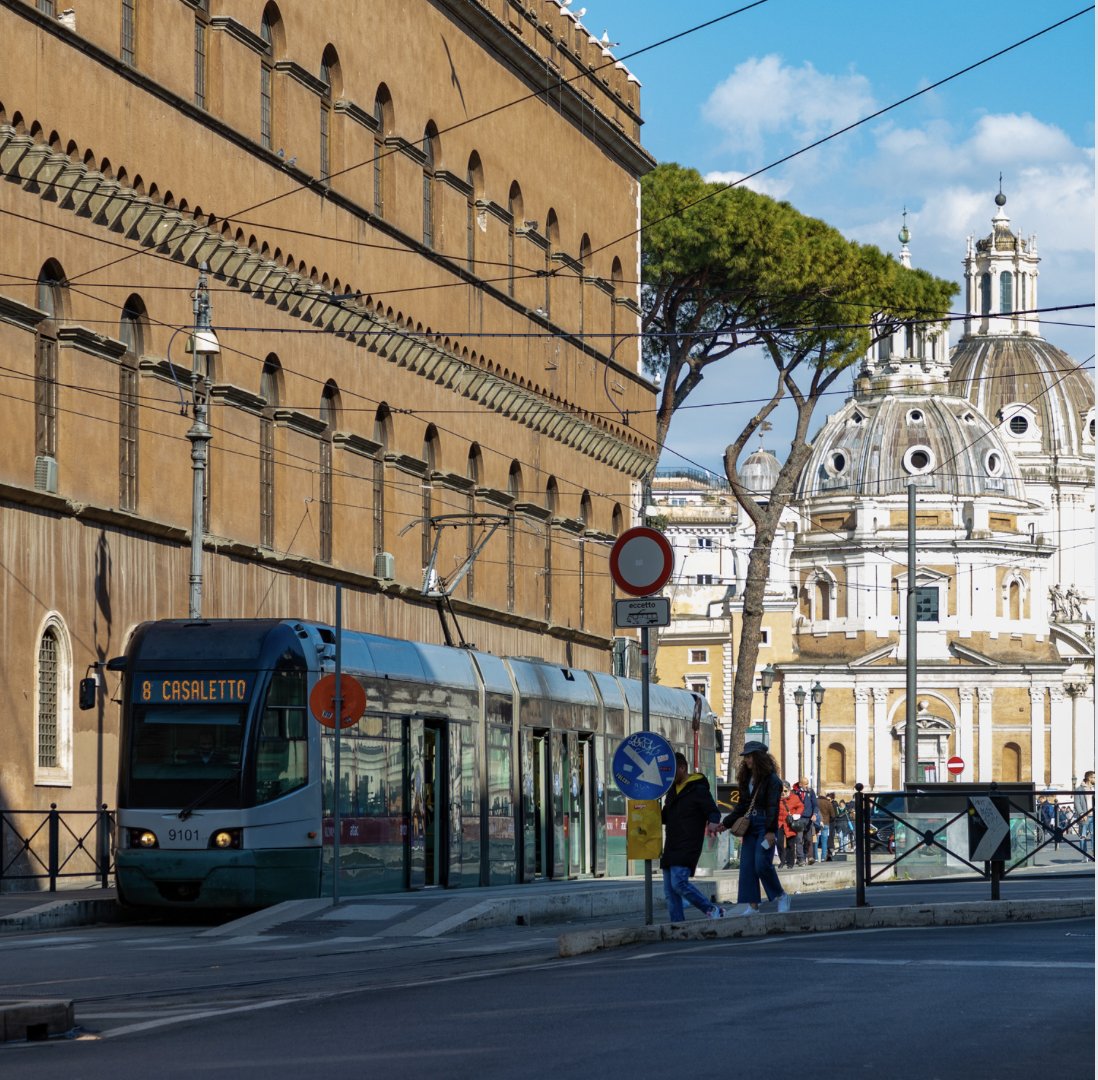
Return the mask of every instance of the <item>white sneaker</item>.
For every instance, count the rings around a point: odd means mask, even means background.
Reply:
[[[726,913],[723,907],[715,906],[707,912],[707,919],[721,919],[725,918]]]
[[[785,913],[790,911],[791,905],[791,897],[789,893],[784,893],[777,899],[777,911],[780,913]]]
[[[743,917],[750,916],[757,914],[757,909],[749,905],[745,905],[742,910],[738,911],[736,915],[745,916]]]

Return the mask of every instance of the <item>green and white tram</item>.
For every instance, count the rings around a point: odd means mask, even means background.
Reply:
[[[124,656],[109,665],[123,674],[115,875],[121,900],[134,906],[252,907],[331,893],[335,819],[340,823],[340,894],[352,895],[436,886],[456,887],[626,873],[624,800],[610,782],[609,761],[620,738],[641,727],[641,683],[541,662],[343,631],[340,667],[366,690],[366,711],[357,724],[340,732],[339,818],[334,813],[334,734],[309,715],[308,697],[318,678],[334,669],[335,631],[327,625],[290,620],[151,621],[138,627]],[[650,723],[714,778],[716,747],[712,713],[695,693],[651,685]]]

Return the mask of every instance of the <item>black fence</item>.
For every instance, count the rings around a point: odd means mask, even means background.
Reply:
[[[0,810],[0,891],[11,888],[14,882],[49,881],[49,891],[56,892],[58,880],[74,878],[98,878],[100,886],[106,888],[113,869],[111,842],[114,815],[105,804],[98,810],[82,811],[61,811],[52,803],[48,811]]]
[[[1011,875],[1022,878],[1092,876],[1095,846],[1094,789],[1038,790],[1032,784],[948,784],[925,784],[906,791],[867,792],[860,783],[855,786],[855,847],[857,906],[866,906],[866,888],[909,883],[946,883],[977,880],[990,881],[992,899],[1000,899],[999,882]],[[1007,828],[997,857],[974,862],[973,819],[979,813],[973,799],[982,806],[990,798]],[[983,818],[976,825],[978,836]]]

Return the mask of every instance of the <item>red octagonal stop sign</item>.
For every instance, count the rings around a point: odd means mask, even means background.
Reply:
[[[627,530],[619,536],[612,549],[610,556],[610,570],[613,578],[619,589],[634,596],[645,596],[659,591],[670,578],[673,568],[673,554],[671,546],[662,533],[649,527],[639,526]]]

